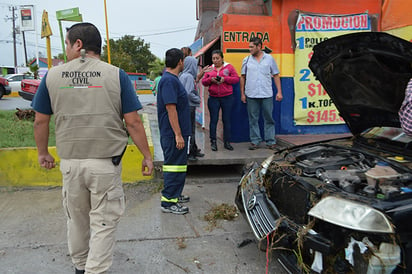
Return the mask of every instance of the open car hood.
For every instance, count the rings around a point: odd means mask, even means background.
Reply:
[[[313,48],[314,53],[308,65],[316,77],[321,83],[333,101],[340,114],[354,135],[358,135],[366,129],[377,126],[383,126],[400,127],[398,112],[404,98],[405,89],[409,80],[412,76],[412,43],[394,36],[380,32],[362,32],[334,37],[318,44]]]

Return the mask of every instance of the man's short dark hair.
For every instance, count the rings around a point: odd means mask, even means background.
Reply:
[[[249,41],[249,42],[254,44],[256,46],[260,45],[261,47],[262,45],[262,40],[260,38],[256,37],[252,37]]]
[[[176,68],[180,60],[183,60],[183,53],[180,49],[174,48],[173,48],[166,51],[165,62],[166,67],[172,68],[172,69]]]
[[[72,46],[76,41],[77,39],[81,40],[83,44],[83,48],[87,51],[92,51],[96,54],[101,55],[101,49],[102,41],[100,33],[94,25],[90,23],[78,23],[73,25],[69,28],[67,28],[67,36],[70,43]]]
[[[184,55],[184,58],[188,57],[186,56],[191,56],[191,54],[192,52],[190,47],[182,47],[181,49]]]

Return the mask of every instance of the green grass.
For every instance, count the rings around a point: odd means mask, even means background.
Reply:
[[[9,111],[0,111],[0,148],[19,147],[36,147],[33,130],[33,121],[29,120],[19,120],[15,114],[16,112],[14,109]],[[54,122],[51,118],[50,127],[49,146],[55,146]]]
[[[11,110],[9,111],[0,111],[0,148],[21,147],[36,147],[33,130],[33,120],[19,120],[15,114],[17,111]],[[49,141],[48,146],[55,146],[56,143],[55,138],[55,128],[54,121],[52,115],[50,123]],[[129,136],[128,144],[133,144],[133,142]],[[141,117],[142,121],[143,119],[142,115]]]

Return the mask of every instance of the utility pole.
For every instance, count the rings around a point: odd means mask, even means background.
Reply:
[[[12,6],[12,11],[13,33],[13,39],[14,57],[14,73],[17,73],[17,61],[16,44],[16,35],[15,16],[15,6]]]
[[[17,17],[15,14],[16,8],[17,10],[16,6],[9,6],[9,11],[13,12],[12,13],[12,17],[6,16],[5,20],[8,21],[8,20],[12,20],[13,41],[14,57],[14,70],[16,74],[17,72],[17,49],[16,32],[16,22]]]
[[[25,60],[25,66],[28,66],[27,51],[26,44],[25,35],[25,31],[22,31],[23,43],[24,50]]]

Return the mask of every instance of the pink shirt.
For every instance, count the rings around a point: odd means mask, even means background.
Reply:
[[[235,69],[232,65],[228,63],[224,63],[222,68],[218,71],[213,65],[213,71],[207,72],[202,79],[202,84],[205,86],[209,86],[209,96],[218,97],[222,97],[227,96],[233,94],[233,85],[239,82],[239,77]],[[224,83],[219,84],[212,83],[212,78],[217,76],[221,76],[220,77],[224,78]]]

